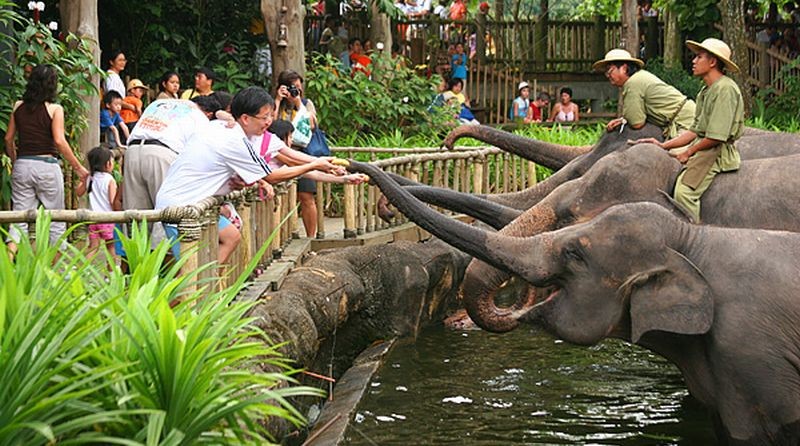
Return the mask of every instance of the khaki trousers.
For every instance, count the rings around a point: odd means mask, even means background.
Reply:
[[[674,193],[674,199],[686,209],[694,218],[697,223],[701,223],[700,214],[700,200],[702,195],[710,186],[716,175],[722,171],[718,158],[703,178],[698,187],[693,189],[689,186],[685,185],[682,180],[687,171],[685,168],[677,177]]]
[[[40,205],[45,209],[52,210],[61,210],[65,208],[63,173],[59,164],[31,159],[17,159],[12,167],[11,188],[12,209],[16,211],[23,210],[37,209]],[[9,233],[9,240],[18,244],[23,236],[28,236],[28,223],[17,223],[11,226]],[[50,242],[53,246],[64,233],[66,228],[66,222],[52,222],[50,228]]]
[[[177,153],[168,148],[159,145],[149,144],[135,144],[128,147],[125,154],[123,174],[124,175],[122,208],[126,210],[136,209],[147,210],[154,209],[157,194],[166,176],[168,169],[177,157]],[[151,234],[151,243],[154,248],[165,236],[162,224],[148,224]]]

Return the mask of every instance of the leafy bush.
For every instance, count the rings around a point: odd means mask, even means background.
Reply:
[[[797,124],[800,120],[800,78],[794,72],[800,64],[800,56],[791,63],[784,66],[778,74],[776,80],[784,81],[784,91],[779,93],[772,85],[759,91],[756,96],[753,111],[753,117],[771,125],[785,128],[790,127],[797,128]]]
[[[387,57],[373,56],[373,81],[359,72],[353,77],[342,71],[338,60],[329,56],[319,56],[314,59],[306,79],[306,94],[316,105],[321,127],[336,141],[354,133],[380,135],[392,134],[399,129],[404,136],[412,133],[439,134],[454,122],[454,117],[438,107],[428,111],[435,95],[436,87],[441,80],[438,76],[428,78],[419,76],[412,70],[395,64]]]
[[[661,79],[666,83],[675,87],[685,95],[691,99],[695,99],[703,85],[702,81],[688,73],[685,69],[678,67],[667,67],[661,58],[656,58],[647,61],[646,69]]]
[[[65,109],[65,136],[76,154],[80,153],[77,143],[79,137],[88,127],[88,105],[82,96],[98,95],[97,87],[91,82],[91,77],[102,72],[94,63],[89,41],[78,37],[71,33],[65,34],[63,41],[55,38],[50,30],[41,23],[37,24],[20,16],[7,5],[4,0],[0,0],[0,21],[15,24],[20,31],[12,36],[3,35],[3,43],[8,45],[0,54],[0,73],[8,76],[10,81],[6,84],[0,84],[0,134],[5,135],[11,112],[16,101],[20,100],[26,86],[25,73],[26,67],[31,67],[41,64],[52,64],[58,73],[60,87],[57,100]],[[0,166],[0,208],[4,208],[10,201],[10,163],[5,154],[4,144],[0,139]],[[14,57],[7,57],[9,51],[13,51]]]
[[[218,292],[213,284],[196,282],[197,270],[178,276],[183,260],[168,268],[162,267],[168,247],[164,242],[152,252],[144,230],[135,227],[133,239],[123,239],[132,272],[127,276],[115,267],[107,273],[107,265],[96,266],[74,247],[59,255],[59,248],[49,246],[48,237],[37,237],[34,245],[24,239],[12,263],[5,245],[0,245],[0,377],[4,390],[0,395],[0,445],[32,445],[86,443],[139,445],[244,444],[265,444],[270,438],[261,423],[273,415],[299,424],[303,418],[285,399],[298,395],[319,395],[318,390],[285,385],[293,383],[285,360],[245,316],[252,303],[233,301],[259,256],[233,286]],[[36,226],[36,234],[48,234],[49,222],[41,213]],[[270,373],[251,373],[265,365],[278,372]],[[169,305],[179,296],[184,300],[173,308]],[[200,291],[191,291],[188,287],[197,283]]]

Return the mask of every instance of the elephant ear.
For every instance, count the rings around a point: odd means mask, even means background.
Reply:
[[[619,288],[624,295],[630,296],[631,340],[636,344],[644,333],[655,330],[688,335],[706,333],[712,326],[714,313],[713,299],[710,287],[699,269],[687,257],[667,247],[666,260],[663,267],[637,274],[631,277]]]

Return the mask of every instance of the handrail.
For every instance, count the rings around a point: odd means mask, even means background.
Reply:
[[[218,242],[217,221],[222,203],[229,201],[234,203],[242,221],[242,240],[222,272],[205,269],[200,275],[201,279],[221,275],[220,286],[229,285],[238,277],[252,257],[274,231],[276,235],[260,263],[263,267],[281,257],[285,248],[291,240],[299,237],[298,219],[294,211],[297,206],[296,184],[292,181],[273,186],[277,194],[271,199],[261,199],[256,188],[248,188],[225,195],[209,197],[191,205],[157,210],[133,210],[109,212],[98,212],[85,209],[44,211],[52,220],[70,223],[124,223],[133,221],[164,222],[176,224],[180,237],[180,251],[187,256],[185,268],[191,271],[217,259]],[[533,163],[493,147],[458,147],[454,151],[434,148],[398,149],[332,147],[333,153],[350,157],[359,153],[386,154],[391,157],[371,162],[387,171],[402,175],[421,183],[475,194],[510,192],[519,191],[536,183],[536,167]],[[342,185],[318,182],[318,238],[325,238],[324,209],[336,209],[343,222],[343,238],[349,238],[406,223],[407,219],[401,215],[389,224],[378,217],[379,188],[370,184]],[[34,222],[39,214],[36,210],[0,212],[0,223]],[[73,232],[72,241],[79,247],[86,243],[86,230],[80,229]]]

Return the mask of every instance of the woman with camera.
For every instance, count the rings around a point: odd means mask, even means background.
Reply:
[[[278,88],[275,97],[276,103],[274,115],[274,119],[290,121],[295,129],[292,135],[293,148],[304,152],[312,138],[313,132],[317,127],[316,111],[312,101],[303,97],[303,78],[293,70],[285,70],[278,75]],[[308,237],[316,237],[317,227],[317,210],[314,196],[316,192],[316,183],[312,180],[301,177],[298,181],[298,200],[301,205],[301,216]]]

